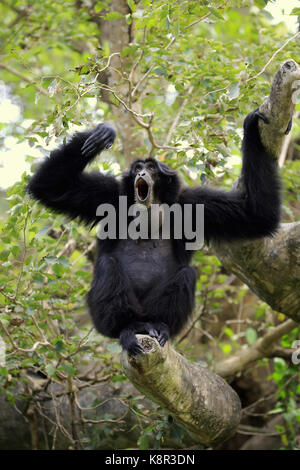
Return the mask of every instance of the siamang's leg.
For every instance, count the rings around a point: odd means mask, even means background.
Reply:
[[[122,330],[129,324],[133,322],[140,316],[141,307],[133,291],[129,280],[118,262],[114,257],[108,255],[104,255],[98,258],[95,268],[94,277],[91,289],[87,296],[87,302],[96,330],[107,337],[118,338]]]
[[[196,279],[195,271],[192,267],[186,266],[179,269],[175,275],[157,288],[152,290],[142,304],[143,308],[143,313],[149,322],[159,334],[158,339],[163,346],[170,336],[174,336],[180,332],[191,314],[193,310]]]

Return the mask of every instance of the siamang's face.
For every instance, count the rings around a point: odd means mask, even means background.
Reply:
[[[138,159],[132,163],[128,175],[130,178],[130,184],[133,184],[133,189],[135,201],[137,203],[143,205],[148,209],[151,205],[153,203],[157,204],[166,203],[172,204],[176,198],[179,190],[180,183],[175,170],[170,169],[166,164],[152,158],[148,158],[144,160]]]
[[[154,200],[154,187],[155,183],[159,180],[159,170],[157,164],[154,160],[146,159],[148,160],[139,160],[134,163],[131,170],[133,174],[134,178],[134,182],[135,198],[137,203],[144,205],[148,208]]]

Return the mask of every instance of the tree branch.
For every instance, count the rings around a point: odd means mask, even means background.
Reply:
[[[14,75],[18,77],[35,87],[37,91],[44,95],[48,97],[50,97],[50,95],[47,90],[37,84],[36,82],[17,70],[5,63],[0,63],[0,68],[7,70],[9,72]]]
[[[181,426],[190,433],[195,440],[207,446],[215,445],[225,441],[235,433],[241,417],[241,406],[239,398],[232,388],[219,376],[207,369],[191,363],[172,348],[168,343],[162,348],[155,339],[145,335],[136,335],[145,352],[134,357],[122,351],[121,362],[125,373],[137,389],[167,410]]]
[[[259,297],[265,301],[274,309],[283,313],[297,322],[300,322],[300,266],[299,262],[300,248],[300,222],[282,224],[276,235],[272,237],[251,241],[214,243],[214,248],[218,256],[227,270],[233,273],[249,286]],[[274,158],[279,158],[287,127],[294,111],[294,99],[300,88],[300,68],[296,62],[290,59],[281,64],[274,78],[269,96],[259,109],[268,119],[268,124],[259,119],[260,134],[263,144]],[[242,180],[237,184],[242,185]]]
[[[241,371],[249,364],[265,357],[273,357],[278,350],[276,343],[281,337],[294,329],[298,325],[293,320],[289,320],[271,329],[253,345],[245,349],[240,349],[238,352],[227,359],[216,364],[214,371],[223,377],[228,377]]]

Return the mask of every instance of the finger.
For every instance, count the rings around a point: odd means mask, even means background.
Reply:
[[[137,343],[132,345],[128,348],[128,352],[132,355],[134,356],[140,354],[144,352],[143,348]]]
[[[255,115],[256,113],[256,117],[257,116],[263,120],[266,124],[269,124],[269,120],[264,114],[259,111],[256,111]]]
[[[154,328],[150,328],[148,333],[149,335],[150,336],[156,338],[158,338],[159,334],[157,330]]]
[[[110,137],[106,139],[101,145],[101,146],[103,149],[107,149],[111,148],[114,142]]]
[[[162,335],[159,335],[158,340],[159,344],[163,347],[166,343],[168,339],[168,336],[164,334],[160,334]]]
[[[113,143],[114,142],[108,142],[110,143],[106,144],[105,149],[108,149],[112,147]]]
[[[87,152],[90,147],[95,145],[94,142],[88,139],[83,145],[81,149],[81,150]]]
[[[99,132],[93,132],[93,134],[87,139],[83,145],[83,147],[84,149],[90,146],[90,145],[99,143],[102,141],[106,140],[107,137],[109,137],[109,132],[107,131],[103,131]]]
[[[96,151],[96,148],[94,147],[92,147],[88,149],[83,149],[82,147],[81,152],[83,156],[87,156]]]
[[[96,137],[91,138],[92,136],[88,139],[82,147],[81,150],[83,155],[88,155],[94,152],[104,150],[102,149],[107,149],[112,147],[113,142],[112,138],[108,135],[104,134],[104,138],[101,138],[100,142]]]

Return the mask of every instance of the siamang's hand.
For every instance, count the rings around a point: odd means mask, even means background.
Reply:
[[[88,157],[94,154],[95,155],[104,149],[107,149],[111,147],[114,141],[116,136],[116,132],[114,128],[110,125],[106,123],[102,123],[97,126],[92,132],[81,148],[81,152],[84,157]]]
[[[247,116],[244,122],[244,128],[245,130],[254,124],[257,125],[258,118],[262,119],[263,120],[265,124],[269,124],[270,122],[268,118],[264,114],[259,111],[259,108],[255,110]],[[292,118],[291,118],[288,123],[285,133],[287,136],[291,130],[292,126]]]

